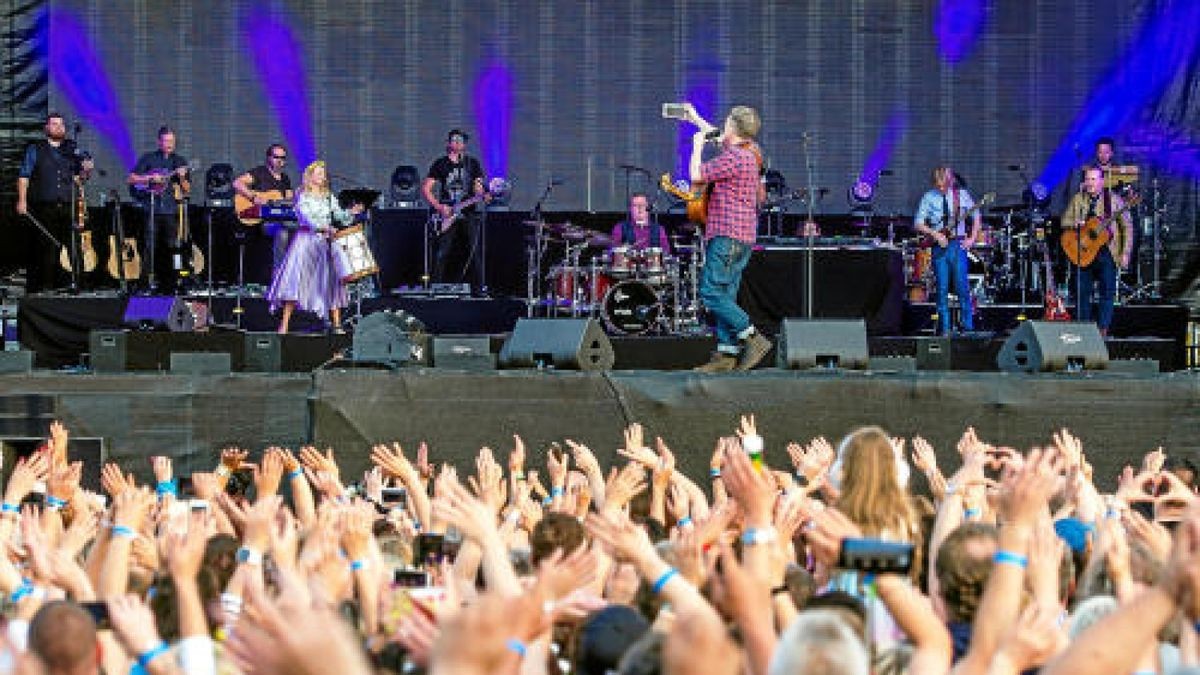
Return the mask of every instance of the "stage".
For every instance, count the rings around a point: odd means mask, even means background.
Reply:
[[[100,439],[106,457],[148,479],[148,455],[168,454],[180,474],[211,469],[220,448],[243,444],[256,453],[268,445],[335,447],[348,481],[367,468],[370,443],[395,440],[411,449],[425,439],[437,455],[466,469],[482,444],[506,453],[513,433],[520,433],[535,453],[552,441],[570,438],[592,446],[603,465],[613,459],[625,423],[643,422],[649,435],[664,434],[689,476],[704,477],[714,438],[731,432],[740,413],[754,412],[768,442],[768,456],[775,466],[786,466],[785,442],[821,435],[834,439],[860,424],[879,424],[898,436],[922,435],[931,440],[948,466],[963,426],[975,425],[981,437],[1024,447],[1048,442],[1052,430],[1067,426],[1080,436],[1105,490],[1122,465],[1160,444],[1178,456],[1200,450],[1200,377],[1195,373],[1142,374],[1098,373],[1026,375],[960,372],[804,372],[767,369],[750,373],[704,376],[688,372],[614,371],[603,373],[516,371],[471,372],[414,367],[388,371],[331,369],[307,374],[240,374],[193,376],[166,373],[70,374],[44,371],[0,377],[0,441],[42,436],[50,419],[63,419],[76,439]]]

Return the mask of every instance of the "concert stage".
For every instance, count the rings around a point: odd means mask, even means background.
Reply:
[[[211,469],[220,447],[243,443],[256,451],[273,444],[295,447],[308,442],[337,448],[345,476],[355,477],[367,466],[370,443],[394,439],[409,448],[426,439],[437,454],[467,468],[476,449],[484,444],[504,452],[516,431],[535,449],[565,437],[591,445],[603,463],[612,458],[626,423],[639,420],[652,435],[664,434],[689,476],[704,477],[714,437],[732,431],[739,413],[754,412],[768,441],[768,455],[777,466],[787,464],[784,441],[822,435],[835,439],[858,424],[879,424],[898,435],[920,434],[930,439],[947,461],[965,424],[976,426],[981,436],[1023,447],[1047,442],[1051,431],[1066,425],[1082,437],[1098,478],[1115,477],[1123,463],[1160,444],[1178,455],[1200,450],[1200,376],[1185,372],[1137,375],[1106,373],[1024,375],[956,372],[803,372],[772,369],[708,377],[688,372],[616,371],[601,373],[514,371],[470,372],[413,367],[394,370],[323,370],[310,374],[242,374],[195,376],[163,373],[69,374],[43,371],[0,378],[0,440],[44,435],[49,419],[62,418],[76,437],[102,439],[107,457],[148,478],[148,455],[170,454],[179,473]]]

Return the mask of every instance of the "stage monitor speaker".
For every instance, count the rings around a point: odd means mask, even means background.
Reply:
[[[867,368],[869,359],[865,321],[861,319],[847,320],[821,319],[785,319],[781,326],[779,343],[777,347],[777,365],[781,368],[793,369],[832,368],[861,370]]]
[[[170,372],[174,374],[197,375],[222,375],[231,373],[232,359],[228,352],[171,352],[170,357]]]
[[[190,332],[196,328],[196,318],[191,307],[184,299],[173,296],[130,296],[123,317],[123,325],[141,330],[169,330],[173,332]]]
[[[280,372],[282,365],[282,348],[283,336],[275,332],[246,332],[244,336],[243,367],[246,372]]]
[[[548,368],[592,371],[613,369],[615,356],[611,342],[595,319],[531,319],[523,318],[518,320],[511,336],[500,351],[499,363],[502,368]]]
[[[494,370],[496,365],[496,356],[490,352],[490,336],[434,336],[432,340],[432,365],[437,368],[444,368],[471,371],[483,371]]]
[[[29,350],[18,350],[10,351],[0,351],[0,374],[12,374],[31,373],[33,366],[33,352]]]
[[[115,373],[124,372],[127,367],[128,330],[92,330],[89,334],[89,352],[91,369],[98,373]]]
[[[352,345],[353,361],[364,361],[396,366],[405,364],[424,365],[428,360],[426,352],[427,341],[423,323],[414,316],[403,310],[380,310],[361,318],[355,328]]]
[[[1107,368],[1109,357],[1108,350],[1096,325],[1091,323],[1068,322],[1027,321],[1019,326],[1003,344],[997,356],[997,364],[1000,370],[1006,372],[1073,372]]]

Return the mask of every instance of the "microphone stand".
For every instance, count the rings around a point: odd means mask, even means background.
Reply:
[[[802,149],[805,159],[807,178],[807,219],[804,227],[805,231],[806,262],[805,267],[805,316],[808,320],[813,318],[814,306],[814,264],[815,228],[809,224],[814,223],[813,216],[813,209],[816,196],[813,161],[810,149],[810,135],[806,131],[802,136]]]
[[[527,318],[534,318],[534,309],[541,296],[539,286],[542,275],[541,269],[544,252],[544,224],[542,218],[542,210],[543,202],[549,198],[554,186],[554,181],[550,180],[547,184],[542,194],[536,202],[530,214],[529,220],[535,223],[535,232],[534,247],[529,250],[530,259],[527,264]]]

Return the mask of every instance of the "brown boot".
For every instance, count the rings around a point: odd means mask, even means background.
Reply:
[[[737,357],[720,351],[714,351],[709,362],[693,369],[696,372],[709,373],[728,372],[734,370],[738,363]]]
[[[759,364],[768,353],[772,347],[772,342],[760,333],[756,332],[746,338],[743,350],[737,364],[736,369],[742,371],[750,370]]]

